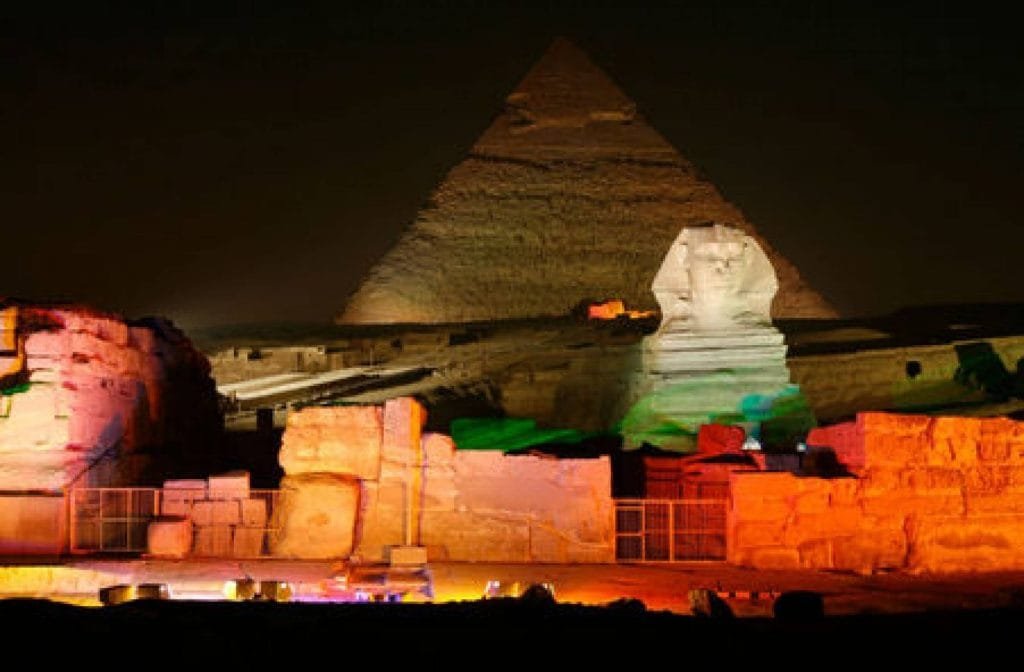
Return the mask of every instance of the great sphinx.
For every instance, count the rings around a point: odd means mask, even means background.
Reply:
[[[772,264],[756,240],[741,230],[720,224],[684,227],[671,245],[650,287],[662,311],[659,329],[643,341],[643,364],[632,390],[633,402],[621,425],[627,449],[647,443],[674,450],[691,450],[701,424],[716,422],[741,425],[753,436],[759,436],[763,422],[798,410],[796,424],[802,428],[811,421],[796,387],[791,385],[782,334],[771,324],[771,304],[779,285]]]

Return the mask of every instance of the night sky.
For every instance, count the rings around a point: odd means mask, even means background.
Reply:
[[[935,3],[894,9],[765,2],[727,10],[696,1],[676,10],[627,8],[497,9],[485,3],[344,11],[340,3],[286,10],[246,2],[244,9],[158,9],[133,2],[116,9],[89,2],[72,9],[35,3],[0,16],[0,205],[1,295],[85,302],[132,317],[163,313],[188,329],[222,323],[330,320],[363,275],[392,244],[434,187],[502,108],[503,99],[558,34],[571,38],[633,98],[649,121],[748,215],[752,223],[801,269],[806,279],[846,314],[875,314],[912,304],[1023,300],[1024,215],[1019,200],[1024,182],[1024,52],[1018,22],[985,3]]]

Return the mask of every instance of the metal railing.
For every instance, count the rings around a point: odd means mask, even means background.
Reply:
[[[708,560],[724,560],[726,556],[726,514],[728,499],[623,499],[615,501],[615,557],[618,562],[674,562]]]
[[[175,490],[156,488],[125,487],[121,488],[73,488],[69,490],[70,548],[73,554],[138,554],[148,552],[148,525],[162,516],[184,517],[192,521],[192,540],[190,555],[195,557],[252,558],[268,555],[277,533],[275,513],[279,497],[278,490],[250,490],[243,496],[215,499],[208,497],[205,490]]]

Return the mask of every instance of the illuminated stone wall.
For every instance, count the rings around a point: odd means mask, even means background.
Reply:
[[[311,478],[323,489],[325,475],[358,482],[359,498],[352,500],[346,513],[332,517],[331,529],[308,530],[292,521],[277,521],[293,536],[316,541],[315,545],[303,545],[303,557],[338,557],[336,550],[326,555],[312,548],[338,548],[337,540],[354,539],[354,554],[368,560],[381,559],[387,546],[411,543],[426,546],[431,559],[508,561],[609,562],[613,560],[613,518],[610,459],[551,459],[529,456],[505,456],[499,451],[456,451],[450,438],[440,434],[421,434],[426,412],[414,399],[401,397],[379,406],[346,406],[302,409],[289,415],[280,458],[289,488],[299,492]],[[285,538],[278,545],[294,557],[299,547]],[[298,509],[287,514],[297,519],[314,520]]]
[[[789,473],[737,473],[731,477],[732,503],[729,514],[729,561],[759,568],[794,568],[843,569],[864,572],[886,568],[933,572],[1024,569],[1024,424],[1001,418],[980,419],[866,413],[859,415],[856,422],[811,436],[819,444],[831,443],[841,461],[847,460],[854,475],[846,478],[801,478]]]

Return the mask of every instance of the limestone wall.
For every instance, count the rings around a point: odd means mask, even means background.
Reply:
[[[0,370],[7,370],[11,361],[18,363],[0,385],[5,390],[0,398],[0,490],[56,490],[71,483],[112,485],[83,475],[99,464],[105,465],[94,474],[121,474],[130,481],[139,474],[125,473],[111,464],[139,448],[175,444],[199,448],[199,436],[213,432],[219,424],[214,387],[205,358],[171,324],[160,321],[131,325],[116,318],[80,309],[20,306],[7,311],[17,311],[16,351],[0,354]]]
[[[853,469],[859,476],[832,479],[802,478],[786,473],[737,473],[731,477],[732,502],[729,514],[729,561],[760,568],[808,567],[868,571],[885,568],[935,572],[1024,569],[1024,424],[1005,419],[944,418],[876,413],[859,414],[855,427],[845,427],[836,435],[848,444],[836,451],[838,455],[857,455],[863,463]]]
[[[371,560],[382,559],[388,546],[410,544],[426,546],[431,559],[504,561],[605,562],[613,561],[613,514],[610,459],[546,459],[529,456],[506,456],[497,451],[456,451],[450,437],[438,434],[420,435],[426,413],[411,397],[387,401],[383,406],[350,406],[303,409],[290,414],[280,457],[296,506],[284,513],[294,520],[277,522],[283,533],[275,552],[293,557],[339,557],[347,542],[355,555]],[[314,482],[321,490],[334,488],[340,502],[342,491],[358,483],[358,497],[350,497],[348,514],[332,518],[330,529],[310,530],[298,521],[316,518],[308,514],[314,500],[299,495]],[[289,537],[304,539],[302,544],[294,543]],[[349,479],[332,484],[330,478]]]

